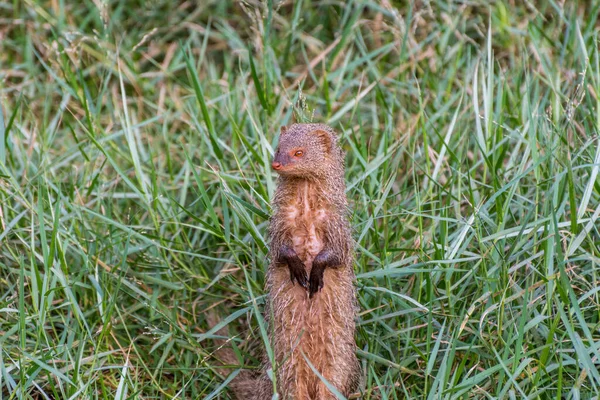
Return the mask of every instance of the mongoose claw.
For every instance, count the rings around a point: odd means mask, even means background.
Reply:
[[[290,279],[293,285],[297,281],[303,288],[308,289],[308,277],[306,271],[306,267],[292,247],[283,244],[279,250],[279,256],[278,261],[281,266],[287,265],[289,269],[290,273]]]
[[[308,277],[304,265],[301,263],[290,263],[289,266],[290,273],[290,277],[292,284],[295,284],[296,280],[303,288],[308,289]]]
[[[323,288],[324,284],[323,275],[323,270],[319,268],[313,268],[313,270],[311,271],[309,287],[309,298],[312,299],[315,294]]]

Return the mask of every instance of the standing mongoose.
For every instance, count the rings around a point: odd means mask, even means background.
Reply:
[[[309,366],[306,360],[339,392],[347,397],[359,387],[359,368],[354,337],[356,301],[353,283],[353,241],[347,215],[348,206],[345,191],[344,168],[344,153],[340,147],[335,132],[328,126],[321,124],[294,124],[287,128],[282,128],[272,167],[279,174],[269,229],[270,251],[270,263],[267,274],[267,288],[269,299],[266,314],[271,333],[271,342],[277,364],[276,373],[277,390],[282,399],[314,400],[335,399],[336,397]],[[264,372],[256,379],[249,379],[247,374],[237,376],[231,385],[238,399],[271,400],[274,385],[265,373],[270,364],[265,358]]]

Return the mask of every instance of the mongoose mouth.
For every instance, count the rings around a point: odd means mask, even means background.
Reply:
[[[276,168],[275,167],[273,168],[275,172],[279,173],[281,175],[288,175],[288,174],[293,172],[293,169],[294,168],[281,166]]]
[[[274,170],[279,173],[284,173],[293,171],[294,167],[294,165],[290,165],[290,164],[285,165],[279,162],[275,161],[271,164],[271,165],[273,169]]]

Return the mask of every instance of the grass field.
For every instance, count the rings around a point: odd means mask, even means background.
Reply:
[[[267,245],[265,237],[275,180],[269,166],[279,127],[297,121],[326,122],[338,131],[347,154],[347,181],[357,248],[356,281],[360,306],[356,337],[364,381],[361,399],[443,399],[466,398],[597,399],[600,390],[600,108],[599,3],[583,1],[467,1],[317,0],[277,1],[7,0],[0,3],[0,395],[1,399],[230,399],[219,369],[238,369],[217,362],[208,309],[226,324],[246,368],[258,368],[262,336],[257,317],[263,308]]]

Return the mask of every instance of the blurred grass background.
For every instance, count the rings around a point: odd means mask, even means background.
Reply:
[[[347,177],[357,249],[356,273],[360,311],[356,336],[364,381],[361,399],[474,398],[591,399],[600,392],[600,141],[599,1],[505,1],[277,0],[215,1],[17,0],[0,2],[0,389],[2,399],[79,399],[230,398],[219,369],[237,370],[216,361],[207,310],[228,325],[232,343],[247,368],[258,368],[261,342],[256,316],[264,303],[264,273],[267,265],[265,233],[274,186],[270,162],[279,127],[297,121],[329,122],[340,134],[347,155]]]

